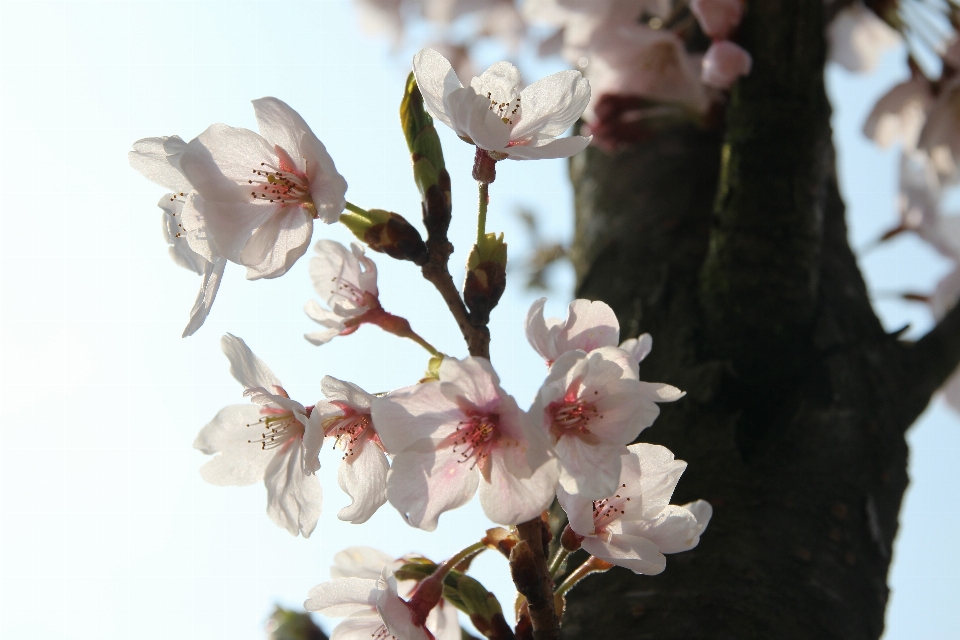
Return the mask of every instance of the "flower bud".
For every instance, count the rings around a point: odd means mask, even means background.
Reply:
[[[488,233],[472,248],[467,261],[466,277],[464,287],[464,301],[471,314],[471,320],[477,324],[487,324],[490,312],[497,304],[505,289],[506,281],[507,245],[503,240],[503,234]]]
[[[340,215],[340,221],[351,230],[356,237],[364,242],[372,249],[400,260],[409,260],[421,266],[427,259],[427,249],[418,231],[399,214],[377,209],[372,209],[363,213],[349,212]]]
[[[445,166],[440,140],[433,123],[433,119],[424,108],[422,95],[417,85],[413,72],[408,77],[400,109],[401,123],[413,165],[415,182],[421,194],[424,224],[430,237],[445,238],[451,217],[452,203],[450,178]]]
[[[509,638],[514,635],[510,632],[503,615],[501,606],[494,594],[490,593],[481,583],[469,576],[458,572],[451,572],[444,581],[444,589],[443,596],[457,608],[467,614],[476,628],[488,638]]]
[[[561,535],[560,541],[563,549],[569,552],[575,551],[581,548],[581,544],[584,537],[576,533],[568,524],[564,529]]]

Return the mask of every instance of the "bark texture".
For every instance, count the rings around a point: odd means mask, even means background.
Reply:
[[[847,237],[844,207],[837,185],[824,84],[824,6],[822,0],[751,0],[740,40],[753,57],[755,70],[734,89],[722,131],[681,128],[614,155],[592,148],[572,161],[577,220],[572,256],[578,276],[576,296],[607,301],[620,318],[622,338],[651,332],[655,349],[641,367],[641,379],[671,383],[689,392],[681,402],[662,406],[662,416],[640,438],[667,446],[689,464],[672,502],[680,504],[704,497],[715,507],[712,522],[696,550],[669,557],[664,574],[640,577],[620,568],[588,579],[570,594],[562,631],[565,638],[876,639],[881,635],[888,592],[886,580],[901,501],[907,482],[905,432],[960,358],[960,312],[953,310],[935,331],[914,345],[886,333],[874,313]]]

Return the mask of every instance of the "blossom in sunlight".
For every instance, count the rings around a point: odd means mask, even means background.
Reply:
[[[737,44],[727,40],[720,40],[712,43],[703,58],[702,77],[704,84],[719,89],[729,89],[738,78],[749,74],[752,67],[752,59],[749,53]]]
[[[603,347],[587,353],[578,350],[566,353],[555,362],[530,411],[532,418],[539,421],[554,445],[561,466],[560,485],[569,493],[593,499],[602,498],[614,494],[621,474],[621,456],[628,453],[627,445],[638,437],[641,431],[652,424],[660,412],[656,403],[678,400],[684,394],[670,385],[637,381],[624,351],[614,347]]]
[[[867,72],[875,68],[884,52],[902,42],[900,34],[860,2],[855,2],[839,12],[828,27],[827,36],[829,47],[829,59],[852,72]]]
[[[481,505],[487,517],[499,524],[510,525],[526,521],[539,515],[552,501],[558,477],[558,470],[545,435],[499,385],[499,379],[487,359],[471,357],[461,361],[447,356],[439,366],[439,381],[420,384],[395,391],[373,402],[372,416],[386,450],[395,455],[388,479],[387,497],[411,525],[427,530],[435,530],[440,513],[464,505],[479,489]]]
[[[362,246],[352,242],[350,250],[338,242],[326,239],[317,241],[315,248],[317,255],[310,262],[310,273],[315,289],[330,309],[325,309],[312,299],[306,304],[305,311],[309,317],[323,326],[325,330],[306,334],[306,339],[316,345],[324,344],[339,335],[347,335],[357,330],[370,314],[381,309],[377,284],[377,271],[375,263],[365,255]]]
[[[568,517],[570,527],[582,540],[581,547],[592,555],[640,574],[655,575],[664,570],[666,561],[663,555],[689,550],[696,546],[712,515],[712,505],[702,500],[680,506],[668,504],[686,463],[675,459],[672,453],[663,446],[642,443],[629,446],[629,453],[623,456],[618,488],[612,496],[602,500],[595,500],[570,494],[560,487],[557,497]]]
[[[334,564],[329,571],[332,579],[354,578],[378,580],[384,568],[395,571],[405,564],[404,558],[396,559],[383,552],[369,547],[358,546],[345,549],[334,555]],[[437,606],[430,611],[426,618],[424,626],[438,640],[457,640],[461,638],[459,622],[456,609],[441,598]],[[418,583],[412,580],[398,580],[397,585],[397,593],[404,601],[410,599]]]
[[[319,469],[318,455],[323,440],[317,419],[312,415],[312,410],[290,399],[278,380],[262,360],[255,356],[240,338],[227,334],[221,340],[221,347],[231,363],[231,373],[241,384],[253,404],[233,405],[224,408],[199,433],[193,446],[205,454],[218,454],[201,468],[201,475],[207,482],[222,486],[251,484],[262,479],[268,490],[267,513],[274,522],[294,535],[309,537],[316,525],[320,514],[322,495],[318,479],[312,474]]]
[[[340,510],[338,519],[358,524],[367,521],[386,500],[386,485],[389,463],[372,422],[370,408],[374,397],[353,384],[326,375],[321,382],[321,388],[328,401],[316,403],[311,417],[316,416],[325,437],[335,439],[336,446],[344,452],[338,471],[338,484],[352,499],[351,505]]]
[[[473,78],[469,87],[463,87],[448,60],[432,49],[422,49],[413,59],[413,70],[427,109],[431,115],[453,129],[461,138],[488,152],[493,160],[559,158],[571,156],[585,148],[591,139],[580,136],[558,138],[581,116],[590,99],[590,84],[578,71],[570,70],[553,74],[519,91],[520,75],[518,69],[508,62],[498,62],[478,77]]]
[[[690,8],[705,34],[712,39],[721,40],[729,38],[734,29],[739,25],[742,19],[744,8],[744,0],[692,0]]]
[[[271,278],[283,275],[305,252],[311,239],[314,218],[329,223],[336,222],[345,205],[346,181],[338,172],[324,146],[297,112],[278,99],[269,97],[253,101],[260,133],[215,123],[189,143],[180,160],[181,169],[192,184],[199,198],[189,200],[183,214],[185,227],[189,230],[203,228],[215,249],[230,261],[246,266],[248,279]]]
[[[168,244],[171,257],[177,264],[196,273],[202,277],[201,287],[191,312],[188,324],[183,333],[184,337],[191,335],[203,324],[214,302],[227,261],[211,247],[202,231],[187,232],[182,223],[182,214],[187,198],[192,195],[193,187],[180,170],[180,160],[187,144],[177,136],[140,139],[127,156],[132,166],[149,179],[172,191],[163,196],[158,204],[162,211],[164,236]]]
[[[452,625],[457,634],[453,636],[449,618],[442,619],[445,625],[443,634],[435,636],[428,627],[429,619],[422,619],[399,594],[397,581],[390,567],[383,566],[377,578],[361,577],[341,577],[318,585],[311,589],[303,608],[328,616],[345,618],[333,631],[331,638],[344,640],[365,638],[407,640],[453,640],[460,637],[459,624]]]
[[[863,131],[866,136],[884,148],[898,142],[908,150],[915,149],[933,99],[930,82],[920,74],[894,86],[878,100],[864,124]]]
[[[525,332],[530,345],[551,365],[562,355],[568,351],[577,350],[588,352],[601,347],[617,345],[619,338],[619,323],[613,311],[606,303],[581,299],[574,300],[569,305],[566,320],[555,318],[545,319],[543,313],[547,298],[540,298],[532,304],[525,321]]]

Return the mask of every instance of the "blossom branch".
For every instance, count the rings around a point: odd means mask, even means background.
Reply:
[[[518,591],[526,598],[533,630],[533,635],[536,640],[551,640],[560,638],[560,622],[555,608],[553,592],[553,583],[546,560],[547,546],[545,539],[549,534],[545,525],[540,517],[517,525],[517,531],[520,541],[511,552],[510,559],[511,574]]]
[[[913,411],[917,416],[925,408],[931,397],[960,365],[960,304],[956,304],[927,334],[915,342],[902,343],[902,355],[904,362],[897,369],[903,372],[905,387],[909,389],[903,405],[907,411]],[[906,421],[903,426],[909,426],[912,421]]]

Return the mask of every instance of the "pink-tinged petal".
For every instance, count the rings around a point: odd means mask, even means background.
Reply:
[[[675,460],[673,453],[665,447],[644,443],[629,445],[630,454],[622,459],[623,469],[620,483],[626,483],[631,490],[630,495],[643,495],[642,508],[644,516],[654,515],[667,506],[679,479],[688,464],[681,460]],[[639,492],[633,494],[633,487],[639,486]]]
[[[463,87],[448,60],[438,52],[431,49],[425,48],[418,52],[413,59],[413,71],[419,88],[424,99],[424,106],[431,115],[453,129],[457,130],[445,107],[445,99],[447,95]]]
[[[315,528],[321,513],[322,493],[318,478],[303,472],[303,451],[299,438],[295,438],[279,448],[264,473],[264,483],[267,488],[268,496],[267,514],[275,523],[284,528],[293,535],[301,534],[304,538],[308,538]]]
[[[377,604],[379,570],[377,578],[343,577],[319,584],[311,589],[308,594],[308,598],[304,603],[304,608],[308,611],[314,611],[330,617],[341,617],[363,612],[370,612],[379,619],[372,609]]]
[[[561,465],[560,483],[564,490],[571,494],[578,494],[592,500],[598,500],[614,495],[618,486],[621,470],[621,456],[628,452],[624,444],[605,443],[589,444],[578,437],[562,437],[555,445],[556,452]]]
[[[360,410],[369,409],[375,397],[354,384],[349,382],[339,380],[331,376],[325,376],[321,382],[321,389],[324,395],[328,400],[342,402],[356,410]]]
[[[441,384],[448,383],[441,387],[446,397],[452,402],[456,402],[458,398],[464,398],[477,409],[483,410],[496,411],[504,397],[508,397],[499,385],[499,378],[488,359],[478,357],[469,357],[462,360],[449,357],[443,359],[439,369],[439,373]]]
[[[387,629],[395,638],[405,640],[433,640],[432,636],[421,626],[416,625],[413,620],[412,609],[398,596],[396,579],[389,567],[384,567],[379,582],[378,580],[379,595],[377,603],[377,610]]]
[[[591,141],[592,137],[573,136],[564,138],[558,138],[536,144],[525,145],[521,144],[500,150],[507,154],[510,159],[519,160],[550,159],[570,157],[585,149]]]
[[[431,611],[426,620],[426,628],[434,634],[435,640],[459,640],[462,638],[460,626],[456,608],[449,602],[442,599],[437,606]]]
[[[642,575],[657,575],[665,569],[666,561],[656,544],[644,538],[630,535],[613,535],[610,541],[604,541],[598,538],[585,538],[582,542],[582,548],[592,555]]]
[[[384,627],[383,623],[380,617],[376,612],[376,608],[369,612],[359,612],[341,621],[333,630],[330,635],[330,640],[371,640],[377,637],[377,633],[381,631]]]
[[[665,554],[687,551],[697,546],[700,536],[707,526],[712,515],[712,507],[708,502],[701,500],[682,506],[668,505],[650,522],[623,522],[623,533],[641,536],[651,541],[658,546],[661,552]]]
[[[496,62],[479,76],[472,79],[470,86],[477,94],[486,98],[489,104],[491,100],[499,102],[508,102],[516,97],[520,81],[520,73],[518,68],[506,61]]]
[[[537,353],[550,363],[554,362],[558,357],[555,346],[555,336],[548,325],[544,318],[543,311],[547,298],[543,297],[532,303],[525,320],[525,331],[528,341]]]
[[[748,52],[738,45],[728,40],[712,42],[703,58],[702,77],[704,84],[719,89],[729,89],[738,78],[749,74],[752,67],[752,58]]]
[[[578,349],[588,352],[606,346],[616,346],[619,341],[619,323],[612,309],[605,302],[582,299],[577,299],[570,303],[566,320],[558,336],[558,347],[557,351],[561,354],[571,350]]]
[[[132,167],[150,180],[176,193],[187,193],[193,189],[190,183],[181,172],[179,166],[180,159],[186,147],[186,143],[178,136],[146,138],[135,142],[132,151],[128,153],[128,159]]]
[[[705,34],[713,40],[727,39],[742,20],[743,12],[743,0],[692,0],[690,8]]]
[[[358,524],[365,522],[387,501],[387,477],[389,466],[386,456],[375,443],[368,439],[353,448],[354,455],[341,460],[338,471],[338,484],[352,499],[352,503],[338,512],[338,519]]]
[[[557,499],[567,516],[571,528],[581,536],[591,536],[595,534],[595,524],[593,512],[593,500],[584,496],[569,493],[561,485],[557,490]]]
[[[252,424],[256,425],[260,417],[259,407],[249,404],[225,406],[199,433],[193,446],[206,454],[219,454],[202,466],[200,470],[201,475],[206,482],[220,486],[243,486],[255,483],[263,478],[265,470],[272,457],[272,452],[263,451],[259,443],[251,443],[250,440],[259,437],[259,432],[253,427],[246,426]]]
[[[334,564],[329,571],[332,578],[356,577],[376,580],[380,577],[383,567],[396,564],[396,559],[389,555],[372,547],[360,546],[354,546],[341,551],[334,555]]]
[[[181,337],[193,335],[203,324],[213,304],[221,282],[227,260],[219,256],[212,262],[207,262],[204,268],[202,284],[190,313],[190,319]]]
[[[446,397],[442,390],[443,383],[433,382],[397,390],[384,397],[375,399],[371,406],[371,419],[376,426],[377,432],[386,450],[393,454],[398,454],[414,443],[424,438],[442,439],[455,430],[458,423],[463,419],[463,415],[457,406]]]
[[[376,273],[375,263],[365,257],[362,249],[357,245],[353,245],[356,249],[350,250],[338,242],[324,239],[316,242],[314,248],[317,255],[310,261],[310,273],[314,288],[328,306],[333,307],[336,303],[346,301],[358,307],[362,304],[362,295],[365,291],[377,298]]]
[[[390,502],[406,519],[413,526],[429,531],[435,530],[439,516],[444,512],[465,505],[476,492],[480,476],[479,471],[468,463],[463,463],[459,454],[448,449],[434,450],[435,442],[425,439],[413,444],[394,458],[388,477],[387,495]],[[380,403],[374,402],[375,412]],[[374,421],[379,425],[375,413]]]
[[[927,119],[927,112],[933,100],[930,82],[921,76],[896,85],[880,98],[874,106],[863,126],[864,135],[873,140],[881,147],[886,148],[898,142],[909,148],[915,148],[923,126]]]
[[[591,94],[589,82],[577,70],[566,70],[546,77],[525,88],[520,95],[522,108],[519,120],[515,122],[511,132],[511,140],[522,140],[532,136],[542,138],[547,137],[554,138],[562,134],[573,125],[582,114],[589,102]]]
[[[252,235],[240,255],[240,263],[248,267],[247,279],[275,278],[286,273],[299,258],[303,256],[309,246],[313,230],[313,220],[306,210],[298,206],[287,206],[279,209],[261,226]]]
[[[499,114],[490,109],[490,100],[484,96],[477,95],[471,87],[462,89],[457,89],[446,97],[445,104],[453,123],[452,127],[459,136],[469,139],[477,146],[490,151],[504,151],[510,142],[510,126],[502,121]]]
[[[252,352],[243,340],[229,333],[221,338],[221,348],[231,363],[230,373],[246,389],[260,387],[267,389],[272,389],[282,386],[280,382],[265,363],[256,356]]]
[[[558,470],[555,460],[548,461],[528,477],[518,477],[516,467],[508,464],[505,456],[493,454],[488,461],[490,465],[489,482],[480,483],[480,502],[485,514],[494,522],[503,525],[512,525],[530,520],[538,516],[548,507],[554,498],[558,480]]]
[[[854,72],[864,72],[872,70],[879,61],[883,52],[903,41],[898,32],[888,25],[873,12],[861,3],[856,2],[839,12],[828,27],[827,34],[829,49],[829,60],[838,63],[848,70]]]
[[[662,383],[657,383],[641,382],[642,393],[656,402],[673,402],[678,400],[685,396],[686,392],[680,390],[670,385]]]
[[[275,167],[279,164],[274,148],[261,136],[249,130],[215,123],[189,143],[180,161],[181,170],[194,187],[206,200],[227,203],[251,202],[251,197],[247,182],[256,170],[260,170],[263,162]]]
[[[632,338],[625,341],[620,344],[619,348],[627,353],[632,361],[638,365],[647,357],[652,350],[653,342],[650,334],[645,333],[637,338]]]

